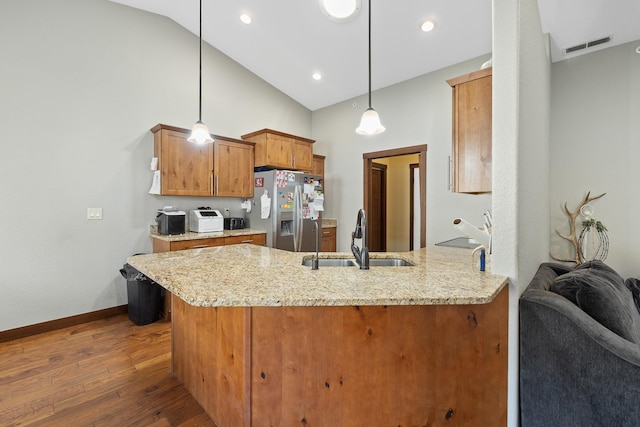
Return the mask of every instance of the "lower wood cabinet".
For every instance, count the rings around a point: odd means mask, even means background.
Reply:
[[[322,228],[321,251],[324,252],[336,252],[336,227],[329,227],[327,228]]]

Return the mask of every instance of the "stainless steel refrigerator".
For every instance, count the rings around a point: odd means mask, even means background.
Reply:
[[[249,227],[256,229],[266,230],[266,244],[270,247],[297,252],[314,251],[316,238],[313,221],[318,221],[319,233],[321,233],[321,217],[324,207],[324,196],[321,176],[302,172],[282,170],[256,171],[254,175],[254,203],[249,218]],[[321,234],[317,237],[321,239]]]

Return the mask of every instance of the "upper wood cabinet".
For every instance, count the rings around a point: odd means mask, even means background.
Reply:
[[[244,135],[241,138],[255,143],[255,167],[264,166],[294,170],[311,171],[313,168],[313,146],[314,140],[288,134],[268,129],[265,129]]]
[[[314,174],[322,176],[324,180],[324,170],[325,156],[320,155],[316,154],[313,154],[313,166],[311,172]]]
[[[158,124],[150,130],[154,133],[154,156],[158,158],[158,169],[161,173],[161,195],[200,196],[243,197],[253,197],[254,143],[213,135],[215,143],[202,145],[195,144],[187,141],[190,131],[185,129],[162,124]]]
[[[453,139],[452,156],[453,160],[452,181],[452,191],[463,193],[482,193],[491,192],[492,172],[492,69],[488,68],[464,75],[446,81],[453,88]]]
[[[254,175],[254,144],[222,137],[214,136],[214,182],[215,185],[214,192],[216,196],[225,197],[253,197],[254,193],[253,181]]]

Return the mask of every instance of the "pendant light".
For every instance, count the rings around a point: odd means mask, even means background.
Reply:
[[[199,52],[199,119],[193,126],[191,134],[187,140],[190,142],[200,144],[211,143],[214,141],[207,126],[202,121],[202,0],[200,0],[200,20],[199,37],[200,41]]]
[[[381,123],[378,113],[372,108],[371,97],[371,0],[369,0],[369,19],[368,24],[369,30],[369,65],[368,63],[369,81],[368,93],[369,99],[369,105],[362,116],[360,124],[356,131],[358,134],[369,135],[373,135],[381,133],[385,131],[385,127]]]

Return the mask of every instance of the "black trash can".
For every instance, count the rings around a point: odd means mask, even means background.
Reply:
[[[129,319],[137,325],[145,325],[155,322],[159,319],[162,306],[162,287],[150,279],[133,267],[127,263],[120,270],[121,275],[126,279],[127,283],[128,309]]]

